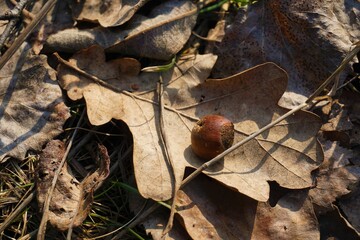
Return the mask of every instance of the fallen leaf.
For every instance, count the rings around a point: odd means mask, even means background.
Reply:
[[[324,152],[324,162],[321,164],[320,169],[333,169],[343,167],[351,164],[349,160],[353,158],[354,154],[352,150],[347,148],[342,147],[338,141],[332,141],[326,140],[320,137],[319,139],[323,148]]]
[[[259,205],[255,222],[255,227],[253,235],[255,239],[320,239],[319,227],[311,202],[307,197],[307,191],[300,191],[298,192],[294,192],[286,195],[278,201],[277,205],[273,208],[266,203],[260,203]]]
[[[360,218],[359,220],[360,212],[360,187],[359,183],[360,175],[360,167],[358,167],[358,179],[357,184],[352,190],[350,194],[346,196],[339,200],[338,204],[341,210],[341,211],[346,217],[351,224],[357,231],[359,234],[360,232]]]
[[[134,15],[130,21],[126,24],[126,28],[118,28],[113,29],[103,28],[83,29],[85,30],[73,29],[67,29],[52,35],[47,40],[46,47],[48,51],[52,50],[68,52],[74,52],[95,45],[99,45],[107,49],[108,52],[115,52],[127,56],[147,57],[153,59],[168,60],[181,50],[191,34],[191,30],[196,23],[197,13],[197,7],[189,1],[170,0],[163,3],[152,10],[147,16],[139,15]]]
[[[117,52],[126,55],[133,55],[137,56],[163,60],[167,60],[181,50],[191,34],[191,30],[195,26],[197,17],[197,8],[191,1],[175,0],[171,0],[163,3],[150,12],[148,16],[135,15],[128,26],[129,30],[123,31],[126,36],[123,40],[118,41],[106,50],[110,52]]]
[[[334,169],[326,169],[320,172],[317,178],[317,183],[316,188],[310,190],[310,194],[313,203],[318,214],[322,214],[333,209],[332,203],[333,203],[342,196],[350,193],[349,187],[359,181],[360,173],[360,167],[350,166],[343,167]]]
[[[134,141],[134,166],[137,185],[140,192],[144,197],[159,200],[166,200],[172,197],[173,182],[171,169],[175,169],[175,175],[178,182],[182,180],[185,166],[198,167],[204,162],[194,155],[190,147],[190,132],[197,119],[208,114],[218,114],[223,115],[233,121],[236,129],[235,142],[238,142],[286,112],[286,110],[276,105],[286,87],[287,75],[283,70],[271,63],[261,65],[226,79],[204,81],[210,73],[211,66],[215,59],[212,55],[198,55],[193,59],[179,62],[176,67],[162,74],[165,88],[163,96],[166,108],[163,113],[164,129],[171,140],[167,144],[168,151],[174,164],[173,168],[164,158],[163,148],[159,138],[159,111],[157,103],[156,84],[159,74],[145,75],[152,80],[147,82],[146,87],[153,90],[131,95],[127,93],[118,93],[110,96],[104,88],[82,77],[73,82],[65,80],[69,75],[78,76],[68,72],[59,70],[60,82],[69,93],[70,99],[74,89],[81,88],[90,84],[96,85],[100,91],[97,95],[104,91],[101,98],[89,105],[88,109],[98,108],[100,102],[108,102],[116,97],[115,105],[109,105],[110,111],[124,111],[121,120],[127,123],[133,135]],[[320,120],[314,115],[307,112],[298,112],[256,138],[225,157],[224,161],[205,171],[206,174],[252,198],[262,201],[268,200],[269,190],[268,181],[277,181],[281,186],[289,188],[305,188],[312,185],[311,172],[318,167],[322,160],[323,154],[315,136],[320,126]],[[85,51],[83,58],[77,54],[77,59],[71,60],[80,66],[84,58],[91,59],[90,52]],[[102,116],[95,116],[96,118],[89,117],[90,121],[98,124]],[[128,85],[132,81],[139,82],[137,77],[125,80]],[[106,77],[99,75],[95,75],[105,81]],[[121,78],[116,85],[121,87]],[[89,116],[93,115],[88,110]],[[139,84],[140,88],[145,84]],[[115,81],[110,80],[113,85]]]
[[[178,217],[180,217],[186,230],[193,239],[251,239],[258,203],[257,201],[238,193],[230,190],[215,182],[201,175],[200,175],[181,190],[178,192],[177,209]]]
[[[205,173],[231,187],[235,188],[242,193],[260,201],[268,200],[269,188],[267,181],[277,181],[281,186],[289,188],[303,188],[311,185],[311,171],[316,169],[322,158],[322,153],[316,141],[313,137],[320,125],[319,120],[314,116],[305,112],[299,112],[274,128],[251,141],[225,157],[224,161],[209,169]],[[270,63],[255,67],[244,72],[222,80],[210,80],[188,89],[192,97],[185,100],[183,87],[180,91],[169,98],[174,102],[170,105],[188,115],[199,117],[215,113],[225,116],[234,122],[236,132],[234,142],[238,142],[287,111],[275,105],[286,86],[286,74],[275,65]],[[190,132],[185,136],[186,129],[179,129],[180,123],[176,125],[183,138],[178,140],[178,146],[170,149],[183,149],[186,166],[198,167],[204,162],[194,155],[188,146],[190,142]],[[180,104],[176,104],[179,98],[184,100]],[[179,151],[173,155],[181,156]],[[165,119],[176,119],[170,116]],[[187,126],[193,126],[189,122]],[[303,167],[297,167],[298,163]]]
[[[219,77],[227,76],[264,62],[270,61],[275,63],[286,70],[289,75],[288,91],[307,96],[323,82],[338,66],[351,47],[360,37],[360,31],[358,27],[360,23],[359,16],[360,2],[352,0],[329,1],[291,0],[270,0],[268,1],[258,1],[250,6],[245,14],[239,13],[235,21],[228,30],[222,42],[217,48],[219,57],[213,72],[214,76]],[[342,76],[342,80],[350,71],[350,64]]]
[[[123,103],[123,99],[122,95],[109,89],[102,87],[65,66],[59,65],[58,70],[58,74],[60,81],[60,85],[66,90],[68,90],[68,96],[73,100],[77,100],[84,97],[87,104],[87,115],[92,125],[101,125],[108,122],[113,118],[120,119],[124,116]],[[124,58],[111,61],[105,63],[105,55],[102,48],[97,46],[93,46],[88,49],[83,50],[74,55],[69,62],[72,64],[89,73],[107,80],[108,84],[112,84],[120,89],[127,90],[131,90],[131,85],[135,84],[142,86],[146,85],[140,81],[143,80],[136,77],[140,70],[140,64],[136,59],[128,58]],[[128,80],[135,77],[138,81],[133,80],[132,83]]]
[[[90,175],[86,176],[82,182],[78,182],[73,176],[69,170],[67,164],[64,165],[60,173],[51,198],[49,208],[49,220],[51,225],[62,231],[67,230],[73,221],[75,227],[81,225],[83,221],[87,216],[91,209],[91,205],[93,201],[93,193],[106,178],[109,174],[110,159],[104,146],[99,145],[99,168]],[[65,153],[65,144],[59,140],[53,140],[47,144],[41,154],[36,172],[36,183],[37,199],[40,211],[42,212],[45,200],[51,187],[55,172],[56,172]]]
[[[89,0],[85,1],[78,2],[74,1],[70,2],[71,7],[73,12],[73,16],[74,16],[76,20],[84,21],[97,22],[104,27],[111,27],[120,25],[124,23],[130,19],[140,7],[144,5],[148,0],[119,0],[111,1]]]
[[[360,175],[360,167],[351,165],[349,160],[353,157],[352,150],[341,147],[338,142],[334,142],[322,140],[322,145],[324,148],[324,162],[320,165],[318,173],[316,177],[317,186],[309,191],[310,196],[317,214],[323,214],[334,209],[334,203],[343,196],[350,193],[351,187],[358,182]]]
[[[168,212],[166,211],[160,211],[163,209],[161,209],[151,214],[151,216],[146,219],[142,224],[144,227],[147,234],[151,234],[151,238],[154,240],[167,239],[165,240],[175,239],[173,240],[191,239],[191,238],[184,228],[182,227],[180,223],[176,221],[173,226],[169,234],[167,234],[164,238],[163,233],[163,231],[166,225],[168,217]]]
[[[6,156],[20,159],[24,159],[27,151],[31,149],[40,151],[44,144],[62,132],[62,127],[65,121],[69,116],[69,112],[63,101],[61,89],[54,80],[54,71],[48,66],[45,55],[34,55],[31,51],[29,45],[24,44],[0,71],[0,163]]]
[[[307,197],[307,191],[300,191],[288,194],[281,198],[276,206],[272,207],[267,203],[260,203],[248,197],[224,187],[220,184],[202,175],[200,175],[179,192],[179,197],[177,211],[178,216],[192,239],[300,239],[319,239],[319,233],[318,224],[311,203]],[[149,221],[153,221],[153,224],[160,220],[151,217]]]

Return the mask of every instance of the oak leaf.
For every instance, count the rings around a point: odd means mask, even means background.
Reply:
[[[352,0],[326,1],[295,0],[271,0],[267,1],[259,1],[249,7],[246,13],[239,11],[234,23],[227,31],[222,43],[217,47],[219,58],[214,68],[215,76],[222,77],[237,73],[257,64],[268,61],[274,62],[287,71],[289,75],[288,91],[293,92],[307,96],[311,93],[336,69],[351,47],[360,37],[360,31],[358,27],[360,23],[359,16],[360,2]],[[350,69],[350,64],[341,77],[343,80]]]
[[[98,123],[102,116],[94,116],[89,109],[99,109],[101,102],[110,103],[108,110],[123,112],[115,116],[128,124],[134,139],[134,168],[138,189],[145,198],[164,200],[171,198],[174,185],[173,170],[177,182],[182,181],[185,167],[197,167],[202,164],[203,160],[194,155],[190,147],[190,132],[196,121],[201,117],[208,114],[221,114],[232,120],[236,128],[235,142],[238,142],[286,112],[287,110],[278,106],[277,103],[286,88],[287,74],[275,64],[269,63],[260,65],[225,79],[203,81],[209,76],[212,64],[216,58],[211,55],[198,55],[193,58],[179,61],[175,67],[161,74],[164,82],[164,91],[163,95],[165,107],[163,114],[164,130],[170,140],[166,144],[171,162],[164,156],[164,147],[160,139],[160,119],[156,86],[160,73],[142,74],[133,78],[124,78],[120,74],[117,80],[110,78],[109,82],[118,86],[135,83],[146,91],[137,93],[121,92],[109,94],[107,89],[82,76],[78,78],[75,72],[59,70],[60,81],[71,98],[75,88],[78,92],[85,91],[86,87],[92,84],[98,87],[101,95],[96,102],[87,102],[89,116],[92,123]],[[306,112],[298,112],[225,157],[224,161],[205,171],[207,175],[257,200],[266,201],[270,195],[268,181],[276,181],[283,187],[299,189],[312,186],[311,172],[318,167],[322,160],[323,154],[315,136],[320,126],[320,120],[316,115]],[[78,66],[90,59],[92,48],[79,53],[72,62]],[[106,76],[97,75],[95,76],[106,81]],[[76,81],[66,81],[70,75]],[[151,79],[142,83],[141,79]],[[93,74],[98,70],[92,69]],[[117,101],[111,101],[116,97]]]
[[[307,197],[307,191],[302,190],[295,192],[289,193],[281,198],[276,206],[272,207],[267,203],[260,203],[248,197],[226,188],[201,174],[179,192],[179,198],[177,206],[177,218],[192,239],[261,239],[319,239],[319,226],[310,201]],[[151,233],[154,239],[160,239],[158,232],[161,232],[160,227],[166,223],[166,219],[161,219],[161,211],[159,211],[156,216],[151,216],[144,224],[146,231]],[[168,234],[171,236],[180,230],[173,231]]]

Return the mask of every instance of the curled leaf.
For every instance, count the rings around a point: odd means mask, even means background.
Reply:
[[[87,216],[91,209],[91,205],[93,201],[93,193],[107,177],[109,173],[110,160],[105,147],[99,144],[99,169],[86,177],[80,182],[69,172],[67,164],[64,165],[60,173],[52,196],[51,197],[49,209],[49,220],[51,225],[62,231],[64,231],[68,229],[72,223],[74,227],[81,225],[83,221]],[[55,172],[59,166],[65,152],[65,144],[59,140],[53,140],[46,145],[46,147],[40,155],[39,164],[36,171],[36,181],[37,199],[40,210],[42,212],[45,200],[51,187]]]

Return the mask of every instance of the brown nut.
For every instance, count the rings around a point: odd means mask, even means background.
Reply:
[[[191,135],[191,145],[192,149],[196,155],[204,160],[209,160],[213,158],[227,149],[233,144],[234,136],[234,126],[232,122],[228,119],[222,116],[218,115],[206,115],[198,121],[192,130]]]

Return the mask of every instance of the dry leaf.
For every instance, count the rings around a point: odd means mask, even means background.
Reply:
[[[148,57],[148,58],[168,60],[174,55],[181,50],[191,34],[191,30],[195,26],[197,17],[197,9],[195,5],[189,1],[177,0],[171,0],[163,3],[150,12],[148,16],[135,15],[129,24],[128,29],[124,33],[126,37],[122,40],[118,41],[106,50],[110,52],[118,52],[124,55],[133,55],[141,57]]]
[[[297,192],[293,192],[286,195],[279,200],[276,206],[272,208],[268,203],[259,203],[255,223],[255,227],[252,235],[254,239],[320,239],[319,226],[311,202],[307,197],[307,191],[299,191]]]
[[[7,156],[24,159],[26,152],[31,149],[40,150],[44,144],[62,132],[62,126],[69,115],[68,109],[63,102],[61,90],[55,81],[52,80],[54,72],[48,65],[46,61],[46,56],[42,55],[34,55],[30,50],[28,45],[24,44],[0,71],[0,162]]]
[[[344,104],[337,102],[339,101],[335,101],[330,104],[331,106],[330,110],[328,114],[329,119],[327,123],[323,124],[321,128],[322,131],[347,131],[352,129],[353,125],[350,120],[349,116],[348,111]],[[327,107],[329,106],[324,106]]]
[[[179,192],[177,203],[177,208],[179,216],[184,223],[184,227],[193,239],[250,239],[254,225],[258,203],[254,200],[236,192],[232,191],[213,181],[201,175],[200,175]]]
[[[352,151],[348,149],[341,147],[338,142],[333,142],[322,140],[322,144],[324,147],[324,154],[325,156],[324,161],[319,168],[319,171],[317,175],[317,181],[316,188],[311,189],[309,192],[317,214],[323,214],[334,209],[332,204],[341,197],[349,193],[352,186],[358,182],[360,175],[360,167],[351,165],[349,161],[353,156]]]
[[[284,239],[319,239],[319,233],[317,220],[312,208],[311,202],[307,198],[307,191],[301,191],[288,194],[279,200],[278,205],[271,207],[266,203],[259,203],[252,199],[224,187],[220,184],[200,175],[179,192],[178,208],[177,209],[178,216],[192,239]],[[162,226],[161,219],[151,216],[148,222],[151,222],[153,226]],[[152,225],[149,224],[145,226],[149,232],[154,230],[149,228]]]
[[[170,166],[165,163],[161,145],[159,145],[158,132],[158,112],[152,103],[137,100],[127,95],[114,92],[99,85],[94,83],[90,80],[78,75],[64,66],[59,66],[59,77],[60,83],[68,92],[69,97],[74,100],[81,98],[83,93],[88,106],[88,115],[91,123],[97,125],[106,123],[112,118],[120,119],[128,123],[134,138],[134,158],[135,164],[142,159],[145,164],[150,166],[143,166],[153,172],[154,176],[159,174],[162,177],[149,181],[147,173],[142,173],[139,167],[136,173],[137,177],[143,177],[143,182],[153,183],[149,187],[153,186],[153,190],[150,196],[146,193],[141,192],[148,197],[152,197],[156,199],[169,199],[171,194],[171,174],[169,171]],[[121,89],[129,89],[131,85],[135,84],[140,92],[144,92],[140,96],[151,101],[157,98],[154,91],[156,87],[159,77],[159,73],[148,73],[137,76],[125,76],[117,71],[122,68],[115,64],[121,60],[116,60],[112,66],[113,70],[109,68],[104,69],[104,63],[87,64],[90,59],[105,59],[104,54],[99,47],[93,47],[78,53],[70,61],[80,67],[85,67],[85,70],[102,79],[107,79],[107,82]],[[199,55],[195,58],[188,61],[184,61],[177,63],[178,67],[162,74],[165,82],[173,81],[174,89],[170,85],[169,92],[174,91],[176,94],[180,85],[185,89],[181,93],[181,97],[185,100],[191,95],[186,91],[190,87],[194,87],[199,83],[199,79],[206,79],[209,75],[212,67],[216,59],[214,55],[209,54],[207,55]],[[180,173],[179,178],[182,178],[184,163],[178,160]],[[186,134],[190,132],[182,122],[180,126],[173,125],[173,128],[181,127]],[[183,155],[184,149],[177,148],[177,154]],[[118,73],[117,78],[108,76],[113,72]],[[181,103],[182,99],[178,98],[175,102]],[[97,94],[93,94],[93,89],[96,89]],[[187,78],[187,82],[182,81],[183,78]],[[171,117],[178,120],[178,118],[172,115]],[[113,62],[108,62],[109,67]],[[158,192],[158,188],[164,189]],[[87,93],[89,87],[91,92]]]
[[[341,146],[340,146],[338,141],[334,142],[320,138],[319,138],[321,142],[324,152],[324,159],[325,159],[320,168],[324,170],[329,168],[333,169],[343,167],[351,164],[349,160],[354,157],[353,151],[350,149],[345,148]]]
[[[270,63],[258,66],[242,73],[223,80],[210,80],[203,82],[208,75],[215,58],[210,55],[198,56],[194,59],[179,62],[178,66],[162,74],[165,86],[164,99],[167,110],[163,112],[164,129],[171,140],[167,144],[168,150],[174,163],[175,175],[178,181],[182,180],[185,166],[197,167],[204,162],[194,155],[190,148],[190,131],[196,120],[200,117],[207,114],[219,114],[227,117],[234,122],[236,130],[235,142],[240,141],[253,132],[264,126],[287,111],[276,105],[286,87],[286,73],[275,65]],[[314,137],[320,126],[320,121],[315,115],[305,112],[299,112],[280,123],[275,127],[226,156],[224,162],[220,163],[208,170],[206,174],[257,200],[264,201],[268,199],[269,189],[268,181],[276,181],[282,186],[289,188],[305,188],[312,185],[311,171],[317,168],[322,159],[322,150]],[[159,139],[159,113],[156,90],[132,96],[120,93],[109,93],[105,88],[91,82],[91,80],[76,76],[70,72],[59,70],[60,81],[71,97],[74,89],[79,93],[90,84],[96,85],[99,90],[97,102],[88,103],[88,109],[98,109],[101,102],[108,104],[109,111],[124,111],[121,119],[127,123],[134,137],[134,166],[137,185],[141,194],[146,198],[152,198],[158,200],[168,200],[171,196],[173,186],[171,168],[168,162],[164,159],[163,148]],[[71,61],[81,66],[84,59],[93,59],[90,55],[91,49],[78,55]],[[152,80],[146,83],[147,89],[155,89],[159,74],[140,75]],[[88,111],[90,121],[97,124],[103,120],[101,116],[97,116]],[[128,85],[134,80],[140,87],[144,88],[138,77],[126,79]],[[108,81],[121,87],[123,79]],[[100,75],[96,76],[107,81],[105,77]],[[71,76],[75,81],[66,81]],[[94,67],[91,72],[99,71]]]
[[[117,0],[113,1],[87,0],[82,2],[72,1],[70,2],[74,17],[78,20],[83,21],[99,22],[101,26],[106,27],[118,26],[124,23],[130,19],[140,7],[144,5],[148,0]]]
[[[360,167],[348,166],[335,169],[326,169],[320,172],[317,178],[317,183],[316,188],[310,190],[310,196],[312,197],[312,201],[316,208],[315,208],[318,213],[321,214],[328,211],[333,209],[332,203],[334,203],[337,199],[346,194],[350,193],[349,187],[359,181],[360,173]]]
[[[322,152],[314,136],[320,127],[319,119],[313,115],[305,112],[299,112],[256,139],[251,141],[225,157],[224,162],[218,164],[204,173],[252,198],[262,201],[268,200],[269,188],[267,181],[276,181],[282,186],[289,188],[304,188],[312,185],[311,171],[316,169],[322,159]],[[287,111],[275,105],[286,87],[286,74],[274,64],[265,64],[223,80],[209,80],[203,83],[199,78],[197,83],[192,79],[185,77],[178,79],[167,86],[165,92],[167,106],[174,108],[187,116],[200,117],[209,114],[219,114],[225,116],[234,122],[236,131],[235,142],[239,142],[251,133],[266,125]],[[195,122],[170,111],[164,112],[165,128],[173,137],[168,145],[169,150],[174,157],[176,176],[182,176],[184,166],[197,167],[204,162],[194,155],[190,148],[190,130]],[[165,172],[167,168],[163,161],[151,161],[150,156],[157,156],[162,153],[158,151],[148,155],[134,155],[134,165],[138,188],[145,197],[170,197],[170,192],[165,195]],[[146,133],[146,129],[131,128],[135,122],[144,123],[148,119],[154,119],[148,115],[142,120],[125,118],[124,121],[129,123],[132,132],[142,132],[142,138],[133,138],[143,143],[138,147],[149,145],[149,140],[144,140],[155,134]],[[143,111],[147,113],[150,109],[142,104],[137,112]],[[151,126],[156,126],[156,122],[152,120]],[[158,142],[151,139],[154,145]],[[159,193],[160,191],[164,195],[154,195]],[[155,119],[158,119],[155,110]],[[148,181],[151,175],[152,181]]]
[[[341,210],[344,214],[348,220],[357,231],[359,234],[360,232],[360,218],[359,220],[360,212],[360,187],[359,182],[358,184],[349,195],[339,200],[339,206]],[[358,174],[360,174],[360,169],[358,169]]]
[[[57,51],[74,52],[91,46],[95,44],[102,46],[104,48],[108,48],[107,51],[119,53],[123,55],[129,55],[164,60],[168,60],[181,50],[191,34],[191,29],[195,26],[197,15],[196,6],[189,1],[171,0],[161,4],[151,11],[148,16],[136,15],[126,24],[126,29],[120,28],[111,29],[103,28],[96,28],[84,30],[74,29],[68,29],[55,34],[49,37],[47,41],[47,46],[48,51],[53,49]]]
[[[92,125],[100,125],[108,122],[113,118],[121,120],[124,114],[122,95],[109,89],[102,87],[98,84],[88,79],[65,66],[59,64],[58,71],[61,86],[68,91],[68,96],[73,100],[77,100],[84,97],[87,104],[87,115]],[[122,90],[131,90],[132,84],[136,84],[139,86],[143,86],[146,84],[139,82],[142,80],[137,78],[137,75],[140,71],[140,64],[136,59],[128,58],[124,58],[105,62],[105,55],[102,48],[94,45],[93,47],[80,51],[71,58],[69,62],[75,66],[93,75],[106,79],[109,84],[112,84]],[[138,83],[134,80],[130,83],[130,78],[138,80]]]
[[[180,240],[191,239],[191,238],[184,228],[183,228],[179,222],[175,222],[169,234],[167,234],[164,238],[163,233],[163,231],[166,225],[169,215],[167,211],[162,211],[164,210],[160,209],[150,215],[142,224],[144,227],[147,234],[151,234],[151,238],[154,240]]]
[[[307,96],[323,82],[338,66],[353,44],[359,40],[360,36],[359,27],[360,23],[359,16],[360,2],[355,0],[324,1],[298,0],[271,0],[267,1],[260,1],[250,6],[246,14],[239,13],[235,21],[226,33],[223,42],[217,47],[219,58],[214,69],[215,76],[219,77],[231,75],[260,63],[268,61],[276,63],[287,71],[290,79],[287,90],[293,92]],[[350,71],[350,65],[344,75]]]
[[[93,200],[93,193],[106,178],[108,176],[109,172],[110,159],[104,146],[99,145],[99,169],[84,178],[83,182],[78,182],[69,171],[66,163],[62,168],[51,199],[49,209],[49,220],[51,225],[62,231],[67,230],[73,221],[75,227],[81,225],[83,221],[87,216],[90,211]],[[55,172],[58,168],[65,152],[65,144],[59,140],[53,140],[46,145],[46,147],[41,154],[36,173],[36,186],[38,205],[42,213],[45,200],[51,187]]]
[[[218,42],[221,42],[225,34],[226,23],[225,20],[222,19],[218,21],[213,29],[210,29],[208,33],[207,38],[209,41],[206,45],[205,53],[212,53],[214,48],[217,47],[214,45]]]

